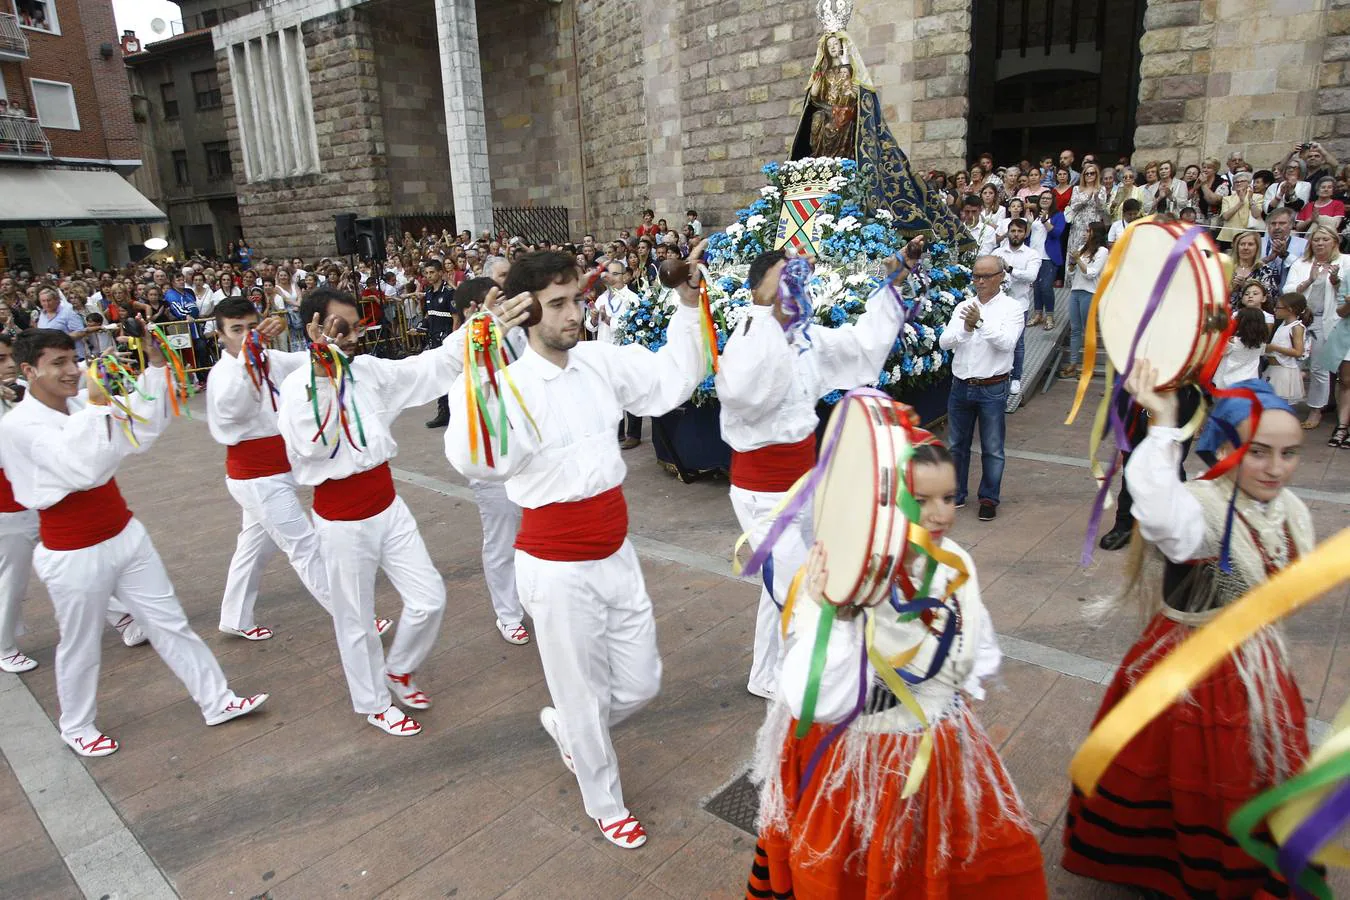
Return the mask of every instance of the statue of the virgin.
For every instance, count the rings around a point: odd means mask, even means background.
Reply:
[[[882,118],[879,99],[859,52],[844,29],[852,12],[853,0],[818,0],[817,13],[824,30],[818,44],[801,118],[790,158],[825,157],[853,158],[859,165],[859,172],[870,180],[876,208],[888,209],[895,217],[897,226],[905,235],[927,234],[954,247],[968,247],[972,242],[949,208],[932,194],[923,180],[914,176],[907,158]]]

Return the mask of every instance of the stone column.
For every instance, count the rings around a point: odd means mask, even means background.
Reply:
[[[648,198],[658,218],[666,218],[671,227],[682,231],[686,207],[683,171],[681,97],[682,68],[680,64],[679,5],[672,3],[655,5],[642,19],[642,75],[647,137]]]
[[[435,0],[450,168],[457,227],[478,234],[493,227],[491,186],[475,0]]]
[[[1202,157],[1205,143],[1204,124],[1211,95],[1229,93],[1229,81],[1217,78],[1211,87],[1212,47],[1215,37],[1215,4],[1194,0],[1149,0],[1144,17],[1144,33],[1140,43],[1142,54],[1136,125],[1134,161],[1139,167],[1153,160],[1197,160]]]

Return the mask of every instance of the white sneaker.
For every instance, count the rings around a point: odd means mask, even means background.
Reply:
[[[236,697],[218,713],[205,719],[206,726],[214,726],[253,713],[262,706],[269,697],[268,693],[260,693],[244,698]]]
[[[148,637],[141,626],[134,619],[130,614],[125,614],[114,627],[120,633],[124,646],[134,647],[148,642]]]
[[[509,643],[515,645],[523,645],[528,644],[530,640],[530,636],[527,630],[522,623],[517,623],[513,625],[508,625],[499,621],[496,623],[501,636]]]
[[[0,658],[0,671],[15,674],[30,671],[38,666],[37,661],[16,650]]]
[[[116,752],[120,746],[114,739],[104,734],[100,734],[95,737],[87,739],[69,738],[63,735],[62,739],[79,755],[93,758],[108,756]]]
[[[540,722],[546,732],[552,739],[556,745],[563,763],[569,772],[575,773],[575,767],[571,755],[566,751],[561,735],[560,726],[558,722],[556,709],[552,707],[544,707],[540,713]]]
[[[600,819],[595,820],[605,838],[613,844],[624,849],[635,849],[644,845],[647,841],[647,836],[644,828],[637,819],[629,814],[625,814],[607,821]]]
[[[1017,379],[1012,379],[1010,387],[1010,393],[1016,395],[1021,393],[1021,382]]]
[[[398,708],[392,705],[382,713],[367,715],[367,721],[371,724],[391,735],[398,736],[411,736],[421,733],[422,727],[418,722]]]

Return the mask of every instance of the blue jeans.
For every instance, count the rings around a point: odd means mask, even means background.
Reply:
[[[990,385],[972,386],[960,379],[953,379],[948,405],[948,441],[955,463],[957,479],[956,503],[963,503],[967,500],[970,449],[975,426],[978,420],[982,457],[982,475],[978,492],[978,499],[998,504],[1000,497],[1000,486],[1005,463],[1005,409],[1010,389],[1009,379]]]
[[[1025,354],[1025,344],[1026,324],[1029,319],[1029,312],[1024,310],[1023,317],[1024,326],[1019,336],[1014,352],[1014,357],[1011,375],[1011,380],[1020,380],[1023,372],[1023,365]]]
[[[1054,284],[1056,273],[1056,266],[1051,260],[1043,260],[1033,289],[1033,310],[1049,315],[1053,314],[1055,305]]]
[[[1093,294],[1085,290],[1073,290],[1070,297],[1071,343],[1070,362],[1075,365],[1080,364],[1082,356],[1086,326],[1090,312]]]

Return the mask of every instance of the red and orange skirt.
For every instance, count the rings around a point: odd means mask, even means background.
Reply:
[[[1138,735],[1110,765],[1091,798],[1075,791],[1070,801],[1064,836],[1063,867],[1074,874],[1159,892],[1171,897],[1237,898],[1290,896],[1287,886],[1240,849],[1228,832],[1227,820],[1246,801],[1298,771],[1308,754],[1304,705],[1276,635],[1268,632],[1251,640]],[[1097,713],[1099,721],[1160,658],[1192,630],[1158,614],[1126,656]]]
[[[794,737],[795,721],[787,726],[778,769],[780,784],[766,784],[764,791],[777,791],[783,814],[763,822],[747,891],[747,898],[898,900],[1038,900],[1047,896],[1040,847],[1027,822],[1021,802],[991,742],[962,700],[935,728],[934,753],[922,787],[911,799],[900,798],[904,779],[921,738],[917,733],[868,733],[853,726],[826,751],[805,791],[797,797],[809,760],[830,729],[816,724],[802,740]]]

